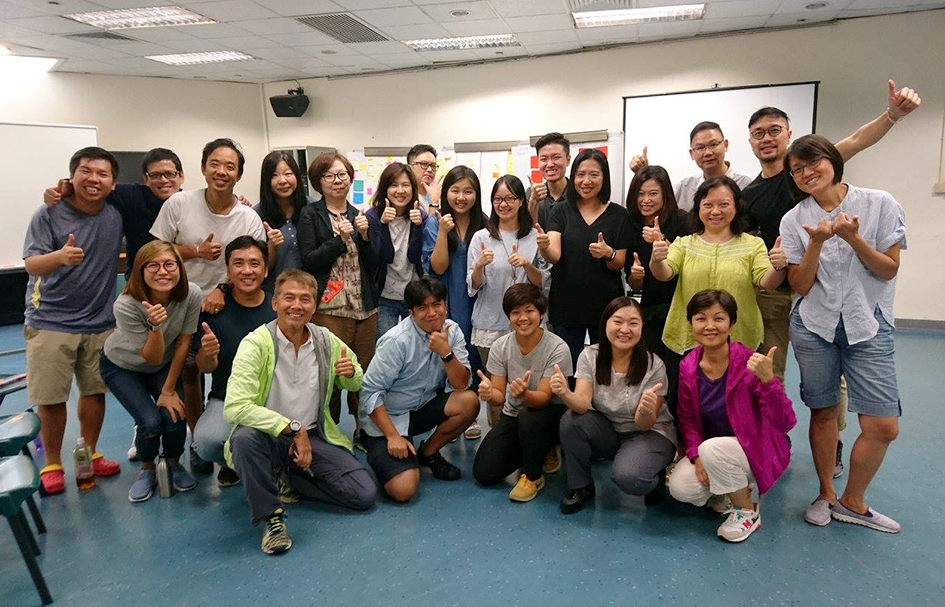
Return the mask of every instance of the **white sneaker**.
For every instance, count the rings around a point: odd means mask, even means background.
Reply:
[[[467,440],[475,440],[480,438],[482,434],[482,430],[480,426],[477,421],[473,421],[467,429],[465,430],[464,435]]]
[[[868,507],[866,514],[861,514],[847,508],[838,500],[831,510],[831,517],[841,522],[856,524],[887,533],[899,533],[901,530],[901,525],[897,522],[889,517]]]
[[[132,439],[130,447],[127,452],[127,459],[130,461],[137,461],[138,457],[136,445],[137,431],[137,426],[134,426]]]
[[[736,543],[744,541],[756,530],[762,525],[759,511],[738,508],[734,508],[730,512],[727,518],[718,529],[717,533],[719,537],[729,542]]]

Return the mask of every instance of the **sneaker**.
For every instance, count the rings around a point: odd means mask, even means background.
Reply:
[[[128,493],[129,500],[133,503],[137,503],[146,501],[152,497],[154,487],[157,485],[156,472],[154,468],[141,470],[136,481],[132,486]]]
[[[261,548],[263,552],[269,555],[274,555],[283,553],[289,550],[292,545],[292,541],[287,532],[283,508],[278,508],[266,519],[264,532],[261,543]]]
[[[719,514],[724,514],[732,510],[733,506],[730,499],[727,495],[713,495],[704,505]]]
[[[44,466],[40,473],[40,493],[41,497],[46,497],[64,492],[65,488],[65,479],[63,466],[56,464]]]
[[[464,437],[468,440],[476,440],[482,437],[482,431],[481,427],[477,421],[473,421],[470,425],[464,432]]]
[[[457,480],[461,477],[461,473],[460,469],[447,461],[438,451],[429,456],[423,455],[423,448],[426,443],[422,442],[417,450],[417,458],[420,466],[429,467],[434,477],[440,480],[451,481]]]
[[[222,465],[219,470],[217,477],[218,485],[222,488],[231,487],[239,484],[241,481],[235,470],[224,465]]]
[[[804,514],[804,518],[808,523],[819,526],[825,526],[830,523],[831,517],[831,509],[836,505],[831,505],[828,501],[818,496],[809,506],[805,508]]]
[[[843,450],[842,452],[843,446],[842,441],[838,440],[835,467],[833,474],[833,478],[836,479],[842,476],[844,469],[842,458]]]
[[[555,446],[547,453],[543,468],[543,472],[546,474],[552,474],[560,470],[561,466],[561,450],[560,446]]]
[[[564,514],[572,514],[581,510],[585,504],[594,500],[596,496],[595,488],[593,484],[582,488],[569,490],[565,497],[560,501],[560,511]]]
[[[213,462],[208,462],[199,457],[191,444],[189,449],[190,457],[190,469],[193,474],[211,474],[213,471]]]
[[[132,439],[131,444],[127,452],[127,459],[133,462],[138,460],[136,443],[137,435],[137,426],[134,426],[133,431],[133,435]]]
[[[735,508],[730,512],[728,517],[717,530],[717,535],[721,538],[729,542],[736,543],[744,541],[756,530],[760,528],[761,524],[760,513],[754,510]]]
[[[831,517],[841,522],[856,524],[887,533],[899,533],[901,529],[901,525],[897,522],[889,517],[878,512],[868,507],[866,514],[861,514],[846,507],[838,500],[834,505],[831,513]]]
[[[120,465],[118,462],[105,458],[101,452],[95,452],[92,456],[92,464],[93,472],[96,477],[108,477],[116,475],[120,473]]]
[[[173,486],[176,491],[181,492],[186,492],[195,488],[197,484],[196,480],[193,475],[178,462],[170,467],[170,472]]]
[[[301,501],[301,494],[294,490],[290,485],[285,470],[280,470],[278,471],[274,471],[276,486],[277,484],[278,495],[280,502],[284,504],[294,504]]]
[[[520,502],[528,502],[535,498],[540,490],[544,487],[545,483],[544,476],[539,477],[536,481],[529,480],[525,474],[521,474],[517,483],[509,494],[510,500]]]

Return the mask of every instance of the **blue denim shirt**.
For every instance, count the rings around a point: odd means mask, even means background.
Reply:
[[[848,243],[836,235],[823,243],[815,281],[807,295],[795,305],[805,327],[828,342],[833,342],[838,324],[842,317],[847,340],[851,345],[865,341],[875,336],[880,326],[873,312],[878,308],[889,325],[894,326],[893,308],[896,278],[885,280],[872,273],[862,262]],[[810,239],[802,225],[814,226],[823,218],[833,221],[839,213],[844,212],[850,217],[859,216],[859,234],[872,247],[883,253],[898,243],[906,249],[906,231],[903,208],[888,192],[849,186],[848,192],[839,206],[827,214],[812,197],[806,198],[784,216],[780,225],[782,245],[789,264],[800,264]]]
[[[363,431],[369,435],[379,437],[384,435],[370,418],[370,414],[380,406],[384,406],[398,433],[406,437],[409,429],[409,413],[420,408],[435,396],[437,389],[454,390],[447,380],[444,364],[437,353],[428,348],[428,335],[415,324],[412,317],[408,316],[378,340],[375,354],[364,376],[362,385],[359,415],[361,419]],[[470,369],[465,340],[457,324],[448,318],[444,323],[453,353],[458,361],[466,368]]]

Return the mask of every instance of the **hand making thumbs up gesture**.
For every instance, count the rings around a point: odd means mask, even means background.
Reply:
[[[409,212],[409,221],[415,225],[420,225],[422,222],[422,215],[420,209],[420,202],[414,202],[413,207]]]
[[[633,252],[633,263],[630,269],[630,279],[636,284],[642,284],[645,277],[645,271],[638,254],[639,253]]]
[[[385,198],[382,211],[380,218],[381,223],[388,224],[396,218],[396,208],[390,203],[389,199]]]
[[[367,218],[363,211],[364,210],[359,210],[357,215],[354,221],[354,226],[357,230],[363,240],[368,240],[368,235],[369,223]]]
[[[567,379],[562,372],[559,365],[555,363],[554,368],[554,372],[550,379],[550,387],[553,393],[558,396],[564,396],[569,390]]]
[[[531,370],[526,370],[522,378],[515,378],[509,385],[509,394],[516,399],[521,399],[528,390],[531,374]]]
[[[267,221],[262,223],[265,230],[268,242],[274,247],[278,247],[286,241],[281,230],[277,228],[271,228]]]
[[[494,252],[492,249],[486,248],[484,240],[481,244],[481,249],[476,261],[475,264],[476,269],[482,269],[493,262],[494,258]]]
[[[656,220],[653,227],[645,226],[643,228],[642,234],[644,241],[651,244],[659,240],[664,240],[659,224],[658,220]]]
[[[662,235],[657,224],[654,228],[653,237],[651,259],[651,263],[656,262],[661,262],[666,260],[668,256],[669,244]]]
[[[660,405],[660,396],[656,393],[663,388],[663,383],[658,383],[643,391],[641,395],[634,418],[634,422],[639,426],[647,428],[651,427],[655,421]]]
[[[550,245],[550,237],[538,222],[534,223],[534,227],[536,231],[536,240],[538,248],[543,251],[547,249]]]
[[[527,267],[530,265],[530,262],[518,252],[518,246],[513,244],[511,254],[508,259],[509,265],[514,268]]]
[[[888,80],[888,108],[887,110],[890,120],[897,122],[917,108],[921,103],[921,99],[917,93],[912,89],[907,87],[897,90],[896,83],[892,80]]]
[[[482,370],[477,370],[477,374],[480,379],[478,390],[478,397],[488,403],[491,402],[493,395],[493,388],[491,380],[484,374]]]
[[[785,253],[782,248],[782,237],[778,236],[773,246],[768,253],[769,259],[775,270],[779,271],[784,270],[787,266],[787,258]]]
[[[146,301],[141,301],[147,313],[147,321],[151,329],[159,327],[164,322],[168,319],[168,314],[164,306],[160,304],[155,304],[153,305]]]
[[[647,146],[643,146],[641,154],[635,155],[632,158],[629,165],[630,170],[635,173],[648,166]]]
[[[777,350],[777,346],[770,348],[766,356],[756,351],[752,354],[747,363],[748,370],[752,373],[763,383],[769,383],[774,377],[773,369],[774,357]]]
[[[74,234],[70,233],[65,244],[63,246],[59,251],[60,259],[60,264],[72,267],[81,263],[84,258],[84,250],[81,248],[76,246],[76,240]]]
[[[218,242],[214,242],[214,233],[211,232],[204,241],[198,244],[196,250],[196,255],[204,259],[212,261],[218,259],[222,252],[222,245]]]
[[[435,353],[439,355],[441,359],[447,357],[452,351],[449,341],[449,326],[444,324],[441,331],[435,331],[429,334],[428,341],[428,348]]]
[[[207,322],[202,323],[203,334],[200,341],[200,350],[206,358],[216,358],[220,351],[221,347],[218,339],[211,329]]]
[[[334,366],[335,374],[349,378],[353,377],[355,374],[355,368],[353,363],[348,356],[348,351],[346,346],[342,346],[339,358],[336,361]]]
[[[612,258],[615,250],[605,242],[602,232],[598,233],[597,241],[593,242],[588,245],[589,254],[596,259],[603,259],[608,260]]]

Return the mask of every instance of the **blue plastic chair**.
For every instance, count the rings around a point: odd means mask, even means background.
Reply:
[[[36,438],[40,430],[40,420],[38,415],[32,412],[25,412],[12,416],[0,416],[0,456],[5,457],[13,456],[21,453],[32,460],[32,456],[28,444]],[[32,495],[25,500],[39,534],[44,534],[47,530],[38,508]]]
[[[0,512],[8,521],[19,548],[44,606],[54,602],[36,560],[36,556],[41,553],[30,530],[21,506],[26,499],[39,490],[40,483],[39,472],[32,460],[22,454],[11,457],[0,458]]]

